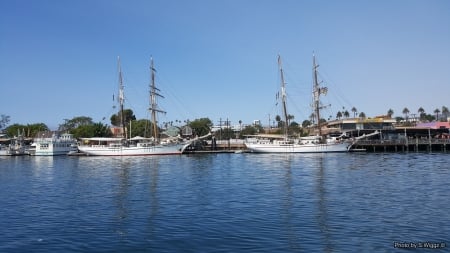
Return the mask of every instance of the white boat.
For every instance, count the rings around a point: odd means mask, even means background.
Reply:
[[[18,134],[18,137],[14,136],[14,138],[9,139],[10,143],[11,144],[5,145],[0,144],[0,156],[14,156],[23,155],[27,154],[26,151],[23,134]]]
[[[81,140],[87,144],[83,145],[80,145],[79,148],[80,151],[89,155],[100,156],[132,156],[155,155],[172,155],[181,154],[187,144],[176,142],[164,144],[157,144],[153,142],[138,142],[134,143],[121,138],[93,137],[95,138],[84,138]]]
[[[284,135],[265,135],[253,136],[257,138],[247,139],[245,144],[249,151],[257,153],[314,153],[337,152],[346,152],[351,148],[351,143],[343,139],[344,135],[336,137],[330,137],[322,136],[320,123],[318,125],[319,135],[299,138],[290,138],[288,135],[288,118],[286,97],[287,97],[282,66],[281,63],[281,57],[278,55],[278,63],[281,79],[281,89],[280,94],[282,103],[282,107],[284,119],[283,129]],[[320,120],[320,95],[326,93],[327,88],[319,87],[317,79],[317,66],[315,63],[315,58],[313,58],[314,76],[313,99],[314,97],[314,112],[318,123]]]
[[[153,137],[151,138],[105,138],[101,137],[89,138],[82,138],[82,142],[78,147],[79,151],[94,156],[133,156],[156,155],[172,155],[181,154],[190,143],[184,143],[177,137],[164,140],[159,138],[156,116],[157,113],[166,113],[157,107],[157,97],[163,97],[156,92],[160,90],[155,87],[155,70],[153,64],[153,59],[151,59],[151,64],[150,68],[151,72],[150,101],[150,111],[152,116],[153,130],[152,129]],[[121,68],[119,59],[118,63],[119,67],[119,94],[118,98],[121,112],[123,109],[124,97]],[[124,134],[126,134],[125,124],[122,118],[121,122]]]
[[[43,133],[38,133],[38,137],[35,138],[32,144],[30,150],[29,148],[30,155],[43,156],[47,156],[66,155],[72,152],[77,152],[77,144],[76,139],[74,139],[72,134],[64,133],[65,134],[60,134],[56,132],[45,132]]]

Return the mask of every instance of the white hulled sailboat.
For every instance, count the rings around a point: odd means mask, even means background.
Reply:
[[[313,57],[313,70],[314,78],[313,97],[314,113],[318,123],[319,135],[297,138],[290,138],[288,135],[288,118],[286,96],[287,98],[283,71],[280,56],[278,56],[278,63],[281,79],[281,92],[282,111],[284,119],[283,130],[283,135],[281,136],[268,135],[258,137],[244,143],[251,152],[262,153],[313,153],[336,152],[347,152],[352,144],[342,140],[342,136],[338,137],[328,137],[322,136],[320,122],[320,95],[326,93],[327,88],[319,86],[317,78],[317,66],[315,62],[315,57]]]
[[[166,113],[157,107],[157,97],[163,97],[156,92],[160,90],[155,87],[155,71],[153,63],[153,58],[151,58],[151,62],[150,69],[151,73],[150,94],[150,110],[152,117],[151,121],[153,126],[152,138],[108,138],[102,137],[86,138],[82,139],[82,144],[77,147],[80,151],[89,155],[116,156],[132,156],[155,155],[170,155],[181,154],[190,143],[184,143],[177,137],[161,140],[159,137],[156,117],[157,113]],[[121,113],[121,124],[123,133],[126,135],[126,130],[123,117],[123,110],[124,96],[122,74],[120,64],[120,60],[118,60],[119,76],[119,97],[118,97]]]

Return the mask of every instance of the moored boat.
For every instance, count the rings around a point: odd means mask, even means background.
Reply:
[[[156,117],[157,113],[166,113],[157,107],[157,97],[163,97],[156,91],[160,91],[155,87],[155,71],[153,62],[153,58],[151,58],[150,70],[151,72],[150,95],[150,110],[152,118],[151,120],[153,127],[152,134],[153,134],[152,138],[144,138],[136,139],[123,137],[111,138],[100,137],[88,138],[83,138],[78,148],[82,152],[88,155],[101,156],[133,156],[156,155],[172,155],[181,154],[190,143],[183,142],[178,136],[163,140],[159,136]],[[119,78],[119,94],[118,99],[121,112],[120,115],[123,115],[124,93],[122,75],[120,64],[120,60],[118,60]],[[121,124],[122,132],[126,135],[125,123],[123,117],[121,117]]]
[[[287,96],[282,65],[280,56],[278,56],[278,64],[281,80],[281,86],[280,95],[282,104],[282,113],[284,117],[283,131],[283,135],[272,135],[268,136],[260,135],[246,141],[245,145],[251,152],[260,153],[314,153],[337,152],[346,152],[351,148],[352,143],[344,139],[345,135],[337,136],[339,137],[322,136],[320,122],[320,95],[327,92],[327,88],[320,87],[317,78],[317,66],[315,62],[315,57],[313,58],[314,84],[313,91],[314,113],[318,123],[317,127],[319,131],[319,135],[297,138],[288,137],[288,125],[289,119],[287,111]]]
[[[41,156],[47,156],[66,155],[72,152],[77,152],[77,144],[76,139],[74,139],[72,134],[66,133],[60,134],[57,132],[40,132],[34,140],[29,151],[30,155]]]

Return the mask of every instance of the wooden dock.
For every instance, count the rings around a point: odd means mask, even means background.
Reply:
[[[430,152],[436,151],[439,152],[446,152],[450,151],[450,139],[437,139],[433,138],[429,139],[411,138],[396,140],[360,140],[351,148],[358,149],[364,149],[368,152],[423,152],[421,151]]]

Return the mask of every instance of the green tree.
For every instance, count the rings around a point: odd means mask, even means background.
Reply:
[[[388,117],[391,118],[392,118],[392,117],[394,113],[395,112],[391,109],[390,108],[387,112]]]
[[[49,131],[49,128],[43,123],[37,123],[33,124],[29,124],[25,125],[18,124],[14,124],[6,128],[5,131],[6,132],[8,136],[16,136],[20,131],[20,133],[24,132],[26,138],[27,137],[32,138],[36,137],[37,133],[41,131]]]
[[[302,131],[299,124],[298,123],[294,121],[295,122],[291,122],[288,129],[289,134],[297,135],[301,135],[302,133]]]
[[[421,106],[418,110],[419,118],[421,120],[423,120],[425,117],[426,116],[425,111]]]
[[[141,120],[136,120],[131,122],[131,135],[130,137],[140,136],[143,137],[151,137],[151,132],[153,128],[153,125],[150,120],[144,119],[139,119]],[[159,131],[157,132],[160,132],[160,128]]]
[[[2,114],[0,117],[0,130],[1,130],[6,127],[9,123],[10,119],[10,116],[4,115]]]
[[[189,122],[189,124],[188,125],[193,129],[194,135],[202,136],[208,134],[211,130],[212,125],[213,125],[211,120],[208,118],[199,118],[201,119],[196,119],[193,121]]]
[[[124,121],[125,125],[128,125],[130,121],[135,120],[136,120],[136,118],[132,110],[130,109],[124,109],[123,113],[124,117]],[[121,112],[116,113],[118,114],[113,114],[110,119],[111,120],[111,124],[115,126],[121,126]]]
[[[94,123],[91,117],[82,116],[78,116],[68,120],[70,119],[65,119],[65,122],[62,124],[60,124],[58,129],[61,131],[70,131],[81,126],[85,125],[89,125],[94,124]]]
[[[435,119],[436,119],[437,122],[439,119],[439,115],[440,111],[437,107],[434,111],[434,112],[436,115]]]
[[[410,112],[408,108],[406,107],[405,107],[402,112],[405,116],[406,121],[408,118],[408,116]]]
[[[342,117],[343,116],[341,111],[338,111],[336,115],[336,117],[339,121],[340,117],[341,119]]]
[[[304,120],[302,123],[302,127],[305,128],[311,126],[312,124],[310,120]]]
[[[220,130],[218,130],[222,132],[221,133],[219,136],[217,136],[217,133],[216,136],[219,137],[221,137],[221,140],[228,140],[234,138],[235,138],[235,136],[234,131],[230,128],[223,128]]]
[[[444,121],[447,121],[448,116],[450,112],[448,108],[446,106],[442,106],[442,112],[441,110],[443,117],[444,115]]]
[[[81,138],[102,137],[111,137],[112,133],[110,129],[107,125],[105,125],[100,122],[97,122],[99,123],[95,123],[86,125],[81,125],[76,128],[71,130],[70,132],[74,135],[75,138]]]
[[[345,110],[343,114],[343,115],[345,118],[349,118],[350,116],[349,112],[346,110]]]
[[[360,112],[359,117],[363,119],[367,117],[366,116],[364,112]]]
[[[404,118],[402,117],[399,116],[395,117],[395,119],[397,124],[401,123],[402,120],[403,122]]]
[[[352,107],[351,111],[353,112],[354,118],[356,118],[357,112],[357,111],[356,107]]]
[[[240,138],[250,135],[254,135],[257,134],[258,130],[256,127],[249,125],[247,126],[245,126],[240,133]]]

